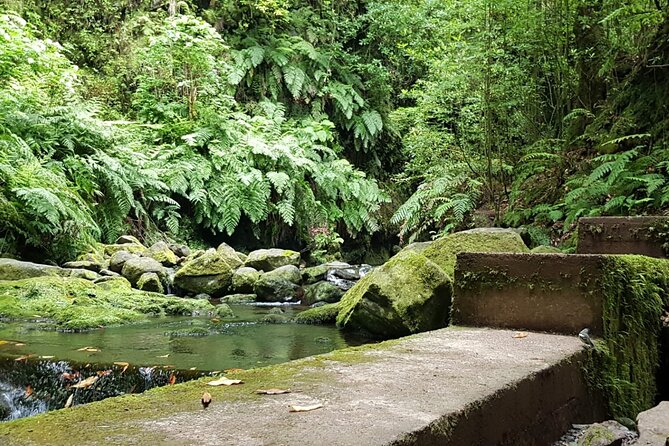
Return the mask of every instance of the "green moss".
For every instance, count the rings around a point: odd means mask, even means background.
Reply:
[[[559,249],[559,248],[551,246],[545,245],[539,245],[531,250],[532,253],[555,254],[559,254],[563,252]]]
[[[669,261],[633,255],[608,256],[605,268],[603,290],[604,298],[604,337],[591,356],[591,375],[593,383],[604,394],[610,413],[613,417],[624,417],[635,418],[638,413],[653,406],[655,401],[657,390],[656,375],[660,364],[659,349],[659,340],[661,329],[661,317],[665,308],[669,308]]]
[[[337,315],[339,312],[339,305],[337,302],[332,304],[328,304],[306,310],[300,313],[294,317],[293,321],[302,324],[335,324]]]
[[[397,337],[446,326],[452,290],[451,281],[447,274],[438,266],[420,254],[408,251],[399,253],[381,267],[366,275],[344,295],[339,305],[340,309],[337,319],[337,325],[342,328],[361,330],[383,337]]]
[[[206,301],[184,299],[130,289],[124,281],[109,281],[99,286],[83,279],[52,277],[39,277],[14,281],[0,281],[0,316],[13,319],[31,318],[38,316],[53,320],[59,329],[70,330],[81,330],[104,326],[125,324],[144,320],[147,315],[188,315],[213,311],[213,306]]]
[[[456,254],[459,252],[504,252],[523,253],[530,252],[518,234],[510,230],[496,230],[494,231],[467,231],[452,234],[444,238],[435,241],[426,249],[421,253],[427,258],[435,263],[440,267],[451,277],[453,276],[456,260]]]
[[[215,307],[215,313],[219,318],[228,319],[235,318],[235,315],[233,311],[230,307],[230,306],[224,303],[221,303]]]

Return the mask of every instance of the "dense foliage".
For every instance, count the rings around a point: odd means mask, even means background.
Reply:
[[[579,215],[662,213],[669,203],[667,85],[669,23],[666,0],[588,0],[527,2],[516,0],[361,0],[125,1],[0,0],[5,14],[0,16],[0,171],[0,252],[67,259],[97,240],[111,241],[125,231],[147,239],[168,238],[192,242],[226,239],[243,244],[289,244],[323,254],[355,239],[369,245],[371,233],[398,234],[403,243],[482,223],[530,227],[535,243],[551,243],[569,236]]]

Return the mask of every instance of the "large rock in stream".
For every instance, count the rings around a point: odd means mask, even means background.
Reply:
[[[374,270],[365,276],[346,293],[341,300],[337,323],[339,327],[365,331],[384,338],[396,337],[447,326],[450,309],[453,277],[457,252],[529,252],[519,234],[512,230],[493,228],[483,228],[456,233],[419,247],[412,246],[400,252],[381,267]]]
[[[94,280],[99,276],[94,272],[86,269],[78,268],[63,268],[56,266],[35,263],[5,258],[0,258],[0,280],[18,280],[30,278],[52,276],[81,278],[89,280]]]
[[[290,265],[298,266],[300,261],[300,256],[299,252],[288,250],[273,248],[271,249],[264,249],[253,251],[249,254],[244,264],[250,267],[267,272],[268,272],[283,266]]]
[[[346,293],[339,304],[340,308],[336,324],[341,328],[365,331],[377,336],[387,338],[398,337],[414,333],[435,329],[446,326],[451,302],[452,286],[449,276],[437,265],[420,254],[413,252],[404,252],[395,256],[385,264],[364,277]]]
[[[303,289],[298,285],[301,281],[301,275],[299,269],[293,265],[285,265],[262,275],[256,282],[254,286],[254,293],[258,296],[258,300],[267,302],[276,301],[286,301],[286,302],[299,300],[300,292]]]
[[[185,261],[182,266],[176,273],[174,279],[174,285],[179,288],[187,292],[195,294],[204,293],[214,297],[219,297],[226,293],[230,287],[234,269],[240,264],[239,259],[228,255],[224,252],[218,251],[214,249],[210,249],[202,253],[194,254]]]

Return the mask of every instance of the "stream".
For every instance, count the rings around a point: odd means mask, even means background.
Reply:
[[[348,337],[332,326],[303,325],[290,323],[265,323],[261,320],[277,308],[268,306],[231,306],[237,318],[231,321],[203,318],[169,317],[157,318],[146,323],[106,328],[78,333],[66,333],[44,330],[41,322],[0,322],[0,420],[9,420],[29,416],[49,410],[63,408],[71,397],[73,406],[128,393],[139,393],[153,387],[189,380],[230,369],[246,369],[280,363],[368,342],[363,338]],[[291,317],[304,308],[280,306],[286,317]],[[87,378],[96,382],[85,389],[72,387]]]

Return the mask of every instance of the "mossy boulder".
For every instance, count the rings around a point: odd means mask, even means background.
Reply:
[[[292,265],[285,265],[262,275],[256,282],[254,286],[254,293],[258,296],[258,300],[267,302],[280,301],[294,301],[298,299],[301,288],[298,284],[301,280],[301,275],[298,268]]]
[[[221,243],[217,248],[216,251],[221,255],[227,259],[230,265],[234,268],[238,268],[243,265],[244,261],[236,251],[231,247],[225,243]]]
[[[131,259],[140,257],[136,254],[133,254],[127,251],[118,251],[111,256],[109,260],[109,270],[119,274],[122,272],[123,266],[125,262]]]
[[[530,251],[518,233],[510,229],[492,228],[481,228],[455,233],[434,241],[421,254],[436,264],[451,277],[453,277],[457,252],[501,252],[526,253]]]
[[[141,276],[147,273],[154,273],[164,282],[167,277],[167,270],[160,262],[148,257],[134,257],[124,262],[121,274],[131,282],[136,287]]]
[[[243,267],[236,270],[233,274],[232,279],[231,290],[237,293],[252,293],[256,282],[261,277],[261,273],[255,269],[250,267]]]
[[[0,280],[19,280],[28,278],[52,276],[69,277],[73,277],[84,276],[84,278],[91,278],[90,274],[94,275],[93,279],[98,276],[90,270],[63,268],[56,266],[35,263],[6,258],[0,258]]]
[[[122,251],[126,251],[135,254],[144,254],[146,251],[148,249],[141,244],[129,243],[124,244],[114,244],[104,245],[104,254],[107,256],[112,256],[117,252]]]
[[[67,262],[63,264],[63,268],[72,269],[83,269],[92,271],[97,273],[102,269],[103,263],[99,262],[87,260],[81,260],[77,261]]]
[[[400,252],[386,263],[365,276],[344,295],[340,303],[340,309],[337,318],[338,327],[349,330],[361,330],[383,338],[392,338],[443,327],[447,325],[452,295],[452,285],[450,277],[436,264],[424,256],[414,252]]]
[[[304,287],[304,296],[301,301],[305,305],[311,305],[318,302],[334,303],[340,301],[344,293],[338,286],[326,281],[322,281],[312,285]]]
[[[112,290],[120,288],[129,290],[132,288],[131,283],[125,278],[121,276],[101,276],[93,282],[102,289]]]
[[[257,301],[257,295],[253,294],[232,294],[221,297],[221,301],[230,304],[246,304],[253,303]]]
[[[148,272],[141,275],[137,282],[137,288],[144,291],[149,291],[164,294],[164,288],[161,279],[157,273],[153,272]]]
[[[167,243],[161,241],[154,244],[148,248],[144,255],[153,259],[157,261],[166,266],[173,266],[177,264],[179,260],[175,253],[172,251]]]
[[[213,311],[213,306],[205,301],[196,301],[136,290],[129,288],[126,281],[114,279],[98,285],[83,279],[44,276],[13,281],[0,281],[0,316],[13,319],[33,318],[37,315],[53,320],[59,329],[68,330],[83,330],[105,326],[126,324],[145,320],[148,315],[188,315]]]
[[[404,248],[400,251],[405,252],[409,251],[414,252],[421,254],[431,246],[433,242],[432,241],[428,241],[426,242],[415,242],[408,245],[404,247]]]
[[[236,317],[233,311],[228,304],[224,303],[221,303],[215,307],[215,315],[222,319],[231,319]]]
[[[139,245],[143,244],[139,241],[139,239],[134,236],[130,235],[121,235],[116,239],[115,244],[134,244]]]
[[[290,265],[298,266],[300,261],[300,253],[293,251],[273,248],[271,249],[264,249],[253,251],[249,254],[244,264],[246,266],[252,267],[258,270],[268,272],[283,266]]]
[[[336,303],[323,305],[303,311],[296,315],[293,319],[294,322],[302,324],[335,324],[337,316],[339,312],[339,304]]]
[[[225,253],[221,254],[215,248],[210,250],[192,255],[185,261],[180,269],[176,273],[174,279],[174,285],[181,289],[194,294],[205,293],[215,297],[220,296],[227,292],[231,284],[234,266],[238,263],[228,257]]]

